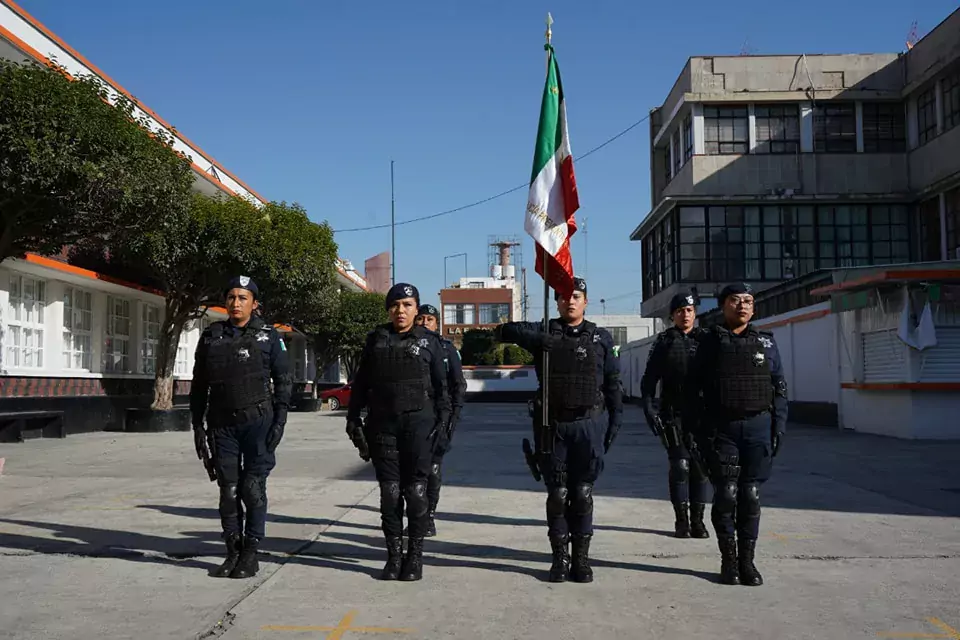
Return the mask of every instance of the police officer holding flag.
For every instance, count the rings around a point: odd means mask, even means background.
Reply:
[[[283,436],[291,396],[292,380],[285,346],[277,331],[253,313],[258,307],[258,286],[248,276],[239,276],[230,281],[224,293],[229,320],[214,322],[203,331],[197,347],[190,396],[190,402],[197,453],[220,488],[219,511],[227,553],[225,562],[211,572],[214,577],[248,578],[258,573],[257,549],[264,537],[267,508],[266,481],[276,462],[275,451]]]
[[[535,456],[525,439],[524,448],[535,479],[542,478],[547,488],[546,509],[549,538],[553,554],[549,577],[550,582],[564,582],[569,578],[576,582],[591,582],[594,576],[589,563],[589,549],[593,532],[593,486],[603,470],[604,458],[619,430],[622,420],[622,395],[619,362],[610,333],[583,318],[587,303],[587,284],[583,278],[574,278],[573,292],[568,296],[555,295],[560,317],[549,321],[547,333],[538,322],[511,322],[497,326],[496,335],[501,342],[516,343],[535,355],[535,368],[540,386],[534,412],[534,434],[539,456]],[[542,431],[544,375],[548,375],[547,388],[548,434]],[[543,372],[543,351],[549,351],[549,371]]]
[[[773,458],[777,455],[787,422],[788,394],[778,347],[772,333],[758,329],[749,323],[754,313],[754,299],[750,285],[738,283],[724,287],[718,298],[723,314],[723,322],[709,329],[701,338],[690,371],[685,408],[690,414],[685,420],[697,437],[699,447],[707,460],[715,495],[711,514],[721,554],[720,581],[725,584],[761,585],[763,580],[754,563],[760,520],[760,487],[771,475]]]
[[[447,375],[444,366],[444,350],[437,334],[415,324],[419,303],[419,293],[413,285],[399,282],[387,292],[386,305],[390,321],[369,333],[355,375],[347,418],[347,433],[365,461],[372,458],[380,488],[380,511],[388,558],[381,575],[382,580],[416,581],[421,579],[423,541],[428,529],[428,507],[427,486],[435,451],[445,446],[450,422],[450,403],[446,387]],[[402,542],[404,501],[409,522],[407,555],[402,555]],[[360,414],[364,408],[368,409],[367,424],[363,424]]]
[[[697,349],[697,341],[704,331],[693,326],[696,320],[696,301],[693,293],[679,293],[671,299],[670,312],[674,325],[658,335],[649,353],[641,384],[642,406],[648,425],[667,450],[669,462],[669,495],[675,514],[675,535],[679,538],[709,538],[703,519],[709,490],[709,482],[697,457],[690,454],[695,444],[689,431],[683,428],[681,411],[684,401],[683,394],[689,363]],[[659,409],[659,413],[654,411],[653,400],[656,395],[658,382],[662,383]]]

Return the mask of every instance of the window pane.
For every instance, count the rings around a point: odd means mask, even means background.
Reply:
[[[698,226],[704,226],[705,222],[705,215],[703,207],[681,207],[679,217],[681,227]]]

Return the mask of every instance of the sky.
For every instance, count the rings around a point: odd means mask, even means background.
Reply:
[[[544,17],[553,13],[553,44],[563,80],[573,155],[578,157],[638,122],[664,101],[690,55],[901,52],[913,21],[922,37],[958,7],[956,0],[893,1],[889,0],[808,0],[803,3],[774,3],[767,0],[666,2],[542,0],[471,2],[456,0],[381,1],[312,0],[165,0],[161,2],[18,0],[21,6],[266,199],[301,203],[313,219],[331,224],[341,255],[363,273],[364,259],[391,248],[390,227],[349,233],[346,229],[390,224],[391,198],[390,163],[394,161],[397,280],[416,284],[424,303],[437,303],[446,265],[450,283],[464,275],[463,257],[443,259],[466,251],[469,276],[488,275],[488,236],[517,236],[527,271],[530,320],[543,316],[543,284],[535,273],[533,241],[523,230],[526,187],[475,207],[422,222],[400,223],[476,202],[529,182],[544,76]],[[637,313],[641,299],[640,245],[628,236],[650,210],[648,125],[644,122],[575,165],[581,206],[576,215],[581,228],[571,241],[575,272],[588,280],[590,312],[624,313]]]

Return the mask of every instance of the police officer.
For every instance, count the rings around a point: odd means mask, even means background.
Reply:
[[[669,464],[668,478],[670,499],[675,513],[675,535],[679,538],[708,538],[709,534],[703,522],[703,517],[708,496],[708,479],[697,459],[691,459],[690,449],[696,446],[689,431],[683,429],[681,410],[684,399],[682,395],[689,362],[697,348],[697,340],[704,330],[693,327],[696,319],[695,297],[689,293],[679,293],[671,299],[670,311],[674,326],[659,334],[649,353],[641,384],[642,407],[648,424],[667,449]],[[653,411],[653,399],[656,394],[658,382],[663,382],[658,415]]]
[[[753,563],[760,522],[760,487],[771,475],[773,457],[777,454],[786,425],[787,415],[787,389],[778,348],[772,333],[760,330],[750,324],[754,311],[754,299],[749,285],[740,283],[727,286],[720,293],[718,301],[723,311],[723,322],[709,329],[701,339],[691,367],[688,407],[697,409],[695,432],[707,460],[715,495],[711,514],[721,554],[720,581],[725,584],[761,585],[764,581]],[[697,398],[702,396],[702,405],[696,405]]]
[[[419,293],[413,285],[398,282],[387,293],[386,302],[390,323],[379,326],[368,335],[354,380],[347,418],[347,432],[364,460],[373,459],[381,496],[380,510],[388,557],[380,579],[411,581],[422,579],[422,541],[427,533],[429,506],[427,488],[434,451],[445,446],[450,418],[450,404],[446,388],[446,372],[444,368],[444,350],[436,334],[414,324],[418,311]],[[408,552],[402,556],[402,519],[405,501],[409,522]],[[369,413],[365,427],[360,416],[365,407]]]
[[[452,407],[449,425],[445,442],[438,446],[434,453],[427,487],[429,503],[427,537],[436,536],[435,517],[441,486],[441,468],[443,457],[450,447],[450,443],[465,401],[466,383],[463,375],[460,356],[452,342],[439,335],[439,313],[435,306],[427,304],[420,306],[416,324],[438,335],[444,350],[444,361],[447,378],[447,387]]]
[[[247,578],[258,573],[257,549],[264,536],[267,507],[266,480],[276,463],[275,451],[283,436],[291,394],[292,382],[285,345],[276,330],[253,313],[258,307],[258,287],[251,278],[241,275],[230,281],[225,292],[228,320],[215,322],[203,331],[196,351],[190,401],[197,452],[220,487],[219,511],[227,553],[226,561],[211,573],[216,577]]]
[[[496,329],[498,340],[515,343],[533,353],[540,388],[534,410],[534,430],[538,456],[534,457],[525,439],[524,450],[535,479],[542,477],[547,489],[546,512],[552,556],[549,578],[550,582],[564,582],[568,577],[577,582],[592,582],[593,574],[589,562],[589,548],[593,532],[593,486],[603,470],[604,458],[616,436],[622,422],[622,390],[619,378],[619,361],[610,332],[584,319],[587,302],[587,283],[581,278],[575,278],[573,290],[569,295],[555,294],[560,317],[550,320],[546,333],[541,322],[512,322],[501,325]],[[544,373],[547,373],[547,414],[550,427],[545,434],[542,427]],[[549,351],[548,372],[543,371],[542,353]],[[572,563],[567,544],[572,544]]]

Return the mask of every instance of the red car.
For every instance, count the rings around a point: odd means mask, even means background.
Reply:
[[[323,391],[318,395],[321,401],[328,400],[330,410],[334,411],[349,405],[350,401],[352,385],[349,383],[343,386]]]

